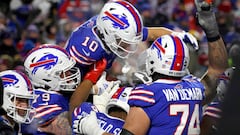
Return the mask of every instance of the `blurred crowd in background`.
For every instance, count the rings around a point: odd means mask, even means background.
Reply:
[[[43,44],[56,44],[63,47],[68,38],[73,30],[91,17],[97,14],[103,5],[108,0],[0,0],[0,71],[11,69],[23,70],[23,61],[28,51],[29,51],[34,47]],[[196,52],[191,53],[191,58],[190,69],[192,73],[199,77],[204,73],[208,65],[208,58],[207,41],[204,33],[200,27],[196,24],[194,0],[129,0],[139,11],[142,16],[144,23],[144,25],[149,27],[160,26],[166,27],[178,31],[187,30],[198,38],[200,49]],[[231,47],[232,42],[236,42],[236,40],[240,40],[240,0],[215,0],[215,3],[217,15],[216,14],[220,32],[226,44],[227,48]],[[128,75],[131,75],[131,70],[136,70],[141,66],[141,62],[144,56],[142,53],[152,42],[148,41],[141,44],[137,53],[129,59],[125,61],[117,59],[113,64],[112,73],[113,77],[117,77],[122,80],[128,82]]]

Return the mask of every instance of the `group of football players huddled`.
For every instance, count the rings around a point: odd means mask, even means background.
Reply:
[[[51,134],[60,135],[82,134],[95,135],[109,134],[120,135],[135,135],[144,134],[153,135],[160,134],[167,135],[171,134],[180,135],[197,134],[208,135],[218,132],[218,122],[221,117],[221,106],[232,74],[235,66],[229,67],[227,50],[219,32],[212,3],[194,0],[197,8],[196,15],[198,23],[205,32],[208,42],[208,52],[209,64],[207,72],[200,78],[191,74],[188,67],[190,60],[189,49],[199,50],[198,41],[193,35],[186,31],[175,31],[162,27],[144,27],[142,19],[136,8],[128,2],[123,0],[111,0],[105,4],[98,15],[94,16],[74,30],[68,39],[64,48],[51,44],[43,44],[32,49],[27,55],[24,61],[25,72],[10,70],[0,72],[3,87],[1,91],[2,107],[0,119],[0,134],[20,134],[47,135]],[[118,57],[125,60],[132,56],[137,50],[139,44],[143,41],[152,41],[151,45],[144,51],[144,69],[135,72],[132,77],[139,81],[131,85],[122,84],[121,80],[107,79],[114,60]],[[233,55],[237,54],[235,48],[230,51]]]

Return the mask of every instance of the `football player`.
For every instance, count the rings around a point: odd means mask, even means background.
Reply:
[[[0,77],[2,78],[3,90],[3,94],[2,101],[3,99],[2,109],[3,109],[0,116],[0,134],[3,135],[12,135],[17,134],[19,133],[18,129],[19,129],[18,124],[23,123],[27,123],[25,124],[31,123],[33,119],[36,112],[34,107],[32,105],[33,101],[37,98],[36,97],[32,88],[32,85],[28,77],[24,74],[20,72],[18,72],[14,70],[8,70],[0,72]]]
[[[55,134],[62,135],[71,134],[71,128],[68,120],[69,100],[72,93],[80,82],[80,72],[78,68],[74,67],[76,62],[65,50],[57,45],[44,44],[37,47],[30,51],[26,57],[24,62],[24,66],[27,73],[33,84],[34,88],[36,88],[35,92],[37,96],[36,102],[32,105],[36,108],[36,113],[34,122],[27,126],[37,125],[37,131],[33,131],[35,130],[30,128],[25,128],[25,130],[33,130],[31,131],[25,131],[26,133],[41,134]]]
[[[204,74],[202,78],[196,78],[188,72],[189,56],[188,47],[186,46],[187,42],[196,46],[197,44],[186,39],[177,34],[164,35],[155,40],[151,46],[147,49],[146,68],[148,75],[152,78],[153,82],[149,84],[145,84],[137,86],[131,92],[128,103],[129,103],[131,107],[120,135],[147,134],[200,134],[200,122],[202,114],[202,105],[210,102],[215,96],[218,76],[225,71],[228,66],[227,61],[227,52],[223,41],[219,33],[214,13],[211,7],[208,3],[195,1],[198,8],[197,16],[199,23],[205,32],[208,40],[209,54],[209,64],[208,71]],[[102,134],[106,134],[94,121],[96,122],[96,116],[94,112],[90,112],[92,114],[82,119],[79,125],[80,133],[90,134],[95,133]],[[95,127],[90,129],[86,127],[93,127],[93,124]]]
[[[80,122],[79,119],[83,118],[89,115],[90,115],[91,111],[97,112],[96,113],[96,117],[100,127],[106,132],[111,133],[117,135],[120,133],[125,120],[130,108],[129,104],[127,103],[132,88],[130,87],[123,87],[119,88],[119,87],[120,86],[116,85],[115,86],[106,88],[108,89],[110,88],[111,93],[115,92],[112,96],[108,101],[106,101],[106,113],[102,112],[99,112],[98,108],[94,105],[92,103],[84,102],[77,108],[74,111],[72,115],[73,120],[72,123],[73,133],[79,134],[79,128],[80,124],[77,124]],[[105,95],[105,91],[102,96],[106,96],[102,98],[106,100],[109,95]],[[92,134],[96,134],[98,133],[94,133]],[[108,91],[110,90],[105,90]]]
[[[136,51],[139,43],[148,39],[151,40],[155,40],[158,36],[172,33],[172,30],[165,28],[161,27],[155,28],[149,28],[143,27],[142,19],[139,13],[133,5],[126,1],[122,0],[116,1],[109,1],[104,5],[99,14],[91,18],[73,31],[64,47],[67,51],[77,62],[76,66],[80,68],[82,79],[89,70],[90,66],[99,60],[105,58],[107,62],[106,69],[109,69],[116,57],[127,58]],[[70,112],[73,112],[74,108],[79,107],[78,94],[78,89],[74,93],[74,98],[70,98]]]
[[[209,104],[206,107],[204,111],[203,117],[201,123],[201,134],[199,135],[209,135],[216,134],[218,130],[219,122],[222,112],[222,104],[224,100],[225,95],[232,76],[233,72],[235,68],[234,67],[230,67],[232,68],[228,68],[219,78],[219,81],[217,89],[217,94],[213,101]]]

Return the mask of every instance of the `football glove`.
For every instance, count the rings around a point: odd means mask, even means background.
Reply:
[[[105,114],[106,110],[106,106],[109,101],[113,95],[118,89],[119,87],[119,83],[113,84],[115,83],[110,83],[112,84],[109,84],[108,88],[100,95],[94,95],[93,98],[93,104],[97,107],[100,112],[104,112]]]
[[[96,114],[96,112],[92,111],[91,110],[90,114],[84,117],[81,115],[78,116],[76,120],[74,120],[73,124],[72,128],[73,126],[73,132],[79,134],[96,135],[102,135],[105,131],[103,129],[102,130],[98,124]]]
[[[206,34],[207,38],[214,38],[219,36],[219,34],[218,25],[216,19],[214,11],[213,13],[213,8],[212,4],[205,2],[206,1],[199,2],[199,0],[195,0],[195,4],[197,8],[196,18],[197,18],[198,23],[202,28]]]

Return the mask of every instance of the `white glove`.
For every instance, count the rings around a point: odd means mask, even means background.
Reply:
[[[112,87],[113,85],[118,83],[119,84],[121,83],[120,79],[119,81],[107,81],[106,78],[106,72],[103,72],[101,76],[95,85],[93,86],[92,91],[91,93],[95,95],[101,95],[108,87]]]
[[[102,130],[98,124],[96,114],[96,112],[92,111],[91,110],[90,114],[84,117],[81,115],[80,114],[77,118],[79,119],[74,120],[73,126],[72,126],[73,128],[73,132],[78,134],[95,135],[102,135],[105,131],[103,129]]]
[[[196,50],[200,49],[199,48],[198,42],[196,38],[190,33],[188,32],[183,31],[181,32],[173,32],[170,34],[175,35],[182,39],[185,43],[189,44]]]
[[[117,83],[115,84],[109,85],[107,89],[100,95],[94,95],[93,98],[93,103],[97,108],[100,112],[104,112],[105,114],[106,110],[106,106],[109,101],[113,95],[119,88],[119,83]]]

